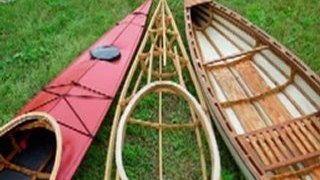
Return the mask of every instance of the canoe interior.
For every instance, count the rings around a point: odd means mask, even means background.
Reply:
[[[201,71],[206,74],[209,86],[214,90],[210,95],[218,100],[219,107],[230,128],[223,129],[233,138],[254,171],[257,177],[267,176],[276,178],[291,177],[298,177],[319,178],[320,172],[319,166],[320,144],[320,123],[319,119],[320,96],[319,84],[317,84],[301,70],[303,66],[298,67],[296,62],[291,61],[287,56],[292,57],[294,56],[286,50],[284,56],[282,52],[283,47],[273,40],[273,45],[263,39],[271,39],[268,35],[259,30],[264,37],[260,39],[252,29],[258,30],[254,26],[246,27],[248,21],[223,7],[214,3],[208,3],[192,7],[189,12],[192,29],[195,41],[194,45],[198,51],[194,51],[199,60],[198,65],[202,67]]]
[[[32,124],[32,121],[27,121],[29,122],[20,125],[10,131],[1,137],[0,138],[0,179],[6,179],[10,180],[14,179],[25,180],[46,179],[50,179],[50,172],[52,171],[53,167],[56,149],[56,142],[55,133],[50,130],[43,128],[31,128],[30,130],[28,125]]]

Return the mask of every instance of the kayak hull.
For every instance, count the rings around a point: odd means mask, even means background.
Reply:
[[[53,80],[37,95],[26,104],[18,114],[19,115],[29,112],[36,111],[46,112],[54,117],[60,125],[63,138],[63,150],[61,166],[57,179],[71,179],[81,162],[100,126],[111,106],[113,100],[121,85],[123,79],[139,44],[141,35],[143,34],[144,28],[152,2],[151,0],[147,0],[146,2],[120,22],[112,29],[106,33],[93,45],[77,58],[74,61],[70,66],[63,71]],[[91,57],[90,51],[99,47],[111,46],[117,47],[120,51],[121,56],[117,59],[111,62],[97,60]]]

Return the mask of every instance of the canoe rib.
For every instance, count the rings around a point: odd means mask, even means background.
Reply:
[[[266,97],[272,95],[276,94],[282,91],[287,88],[287,87],[293,83],[295,75],[295,72],[293,71],[292,70],[289,78],[285,83],[267,91],[261,93],[252,97],[241,99],[231,101],[223,102],[220,103],[223,108],[229,107],[232,106],[243,103],[251,103],[255,101],[257,101]]]

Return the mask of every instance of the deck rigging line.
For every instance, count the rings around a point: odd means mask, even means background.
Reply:
[[[78,114],[76,110],[72,105],[72,103],[66,98],[71,98],[90,99],[111,100],[114,98],[111,96],[94,89],[88,87],[84,85],[77,82],[72,81],[71,83],[67,84],[62,84],[53,86],[49,86],[43,89],[42,91],[49,94],[57,96],[53,98],[28,111],[29,112],[34,111],[51,103],[57,100],[62,100],[65,101],[70,109],[77,118],[85,130],[85,132],[69,125],[58,120],[59,124],[60,124],[68,128],[81,134],[89,137],[92,138],[94,137],[87,126],[84,122],[80,115]],[[77,87],[94,94],[98,95],[100,96],[86,95],[77,95],[69,94],[69,92],[73,87]],[[57,89],[65,87],[69,87],[68,86],[72,87],[65,93],[61,93],[52,91],[53,89]],[[58,101],[56,104],[59,102],[61,101]]]
[[[83,127],[85,128],[86,132],[84,132],[80,130],[69,125],[59,121],[59,125],[60,124],[72,130],[89,137],[93,139],[93,136],[89,129],[83,121],[80,116],[75,110],[72,106],[72,105],[67,99],[67,97],[77,98],[84,99],[92,99],[111,100],[114,98],[113,97],[109,95],[103,93],[99,91],[86,86],[79,83],[78,81],[90,71],[99,61],[96,61],[86,69],[82,75],[78,78],[73,80],[69,83],[45,87],[42,90],[43,92],[54,95],[55,97],[46,101],[43,103],[28,111],[29,112],[34,111],[51,103],[56,102],[56,104],[62,100],[64,100],[77,118]],[[68,94],[72,87],[74,87],[78,87],[93,93],[100,96],[79,95],[76,95]],[[111,45],[115,43],[128,28],[134,21],[137,17],[138,16],[134,16],[129,22],[126,22],[125,26],[117,36],[111,43]],[[61,88],[69,86],[71,87],[66,93],[63,94],[54,92],[51,90],[54,89]],[[131,14],[141,15],[145,14],[144,13],[137,11]],[[145,4],[142,8],[143,8],[147,5]],[[54,107],[50,110],[51,111]]]

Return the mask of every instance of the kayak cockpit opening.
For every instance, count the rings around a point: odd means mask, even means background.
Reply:
[[[29,120],[9,130],[0,137],[0,179],[50,179],[51,173],[53,169],[55,160],[57,144],[55,134],[52,127],[46,122],[35,120]]]

